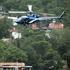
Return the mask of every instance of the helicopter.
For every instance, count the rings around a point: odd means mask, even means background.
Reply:
[[[41,16],[40,16],[32,11],[32,5],[28,5],[29,12],[28,10],[28,12],[20,11],[9,11],[9,13],[29,13],[25,16],[15,17],[8,17],[8,19],[12,19],[12,20],[16,22],[14,23],[20,24],[27,25],[31,24],[35,22],[46,20],[52,20],[57,19],[61,19],[64,13],[64,10],[61,15],[57,16],[52,16],[54,17],[50,16],[43,16],[45,17]]]

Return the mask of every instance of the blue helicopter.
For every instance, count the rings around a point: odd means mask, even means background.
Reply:
[[[13,19],[17,24],[21,24],[26,25],[27,24],[31,24],[35,22],[43,20],[42,21],[44,20],[48,20],[59,19],[63,16],[64,12],[64,10],[61,15],[57,16],[48,16],[42,17],[34,13],[33,13],[32,9],[32,5],[30,5],[28,6],[29,12],[26,16],[16,17],[8,17],[9,19]],[[15,12],[10,12],[13,13],[25,13],[27,12],[22,12],[19,11]]]
[[[61,12],[63,13],[59,16],[53,17],[47,17],[49,16],[45,17],[41,17],[35,14],[34,14],[27,16],[23,16],[19,17],[16,21],[16,23],[21,24],[25,24],[23,23],[28,24],[32,23],[42,20],[48,20],[55,19],[59,19],[63,16],[64,12]]]

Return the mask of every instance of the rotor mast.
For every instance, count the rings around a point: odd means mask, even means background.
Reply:
[[[28,7],[29,12],[33,12],[32,9],[32,5],[27,5]]]

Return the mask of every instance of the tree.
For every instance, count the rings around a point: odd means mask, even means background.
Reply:
[[[62,65],[61,60],[62,60],[60,56],[57,51],[53,49],[52,45],[47,41],[40,41],[36,42],[33,42],[32,45],[32,51],[29,53],[28,54],[29,58],[28,56],[29,60],[28,61],[30,65],[32,65],[34,70],[40,69],[38,70],[43,70],[48,69],[46,70],[52,69],[56,70],[57,68],[57,70],[62,67]],[[29,50],[30,52],[30,49]]]
[[[4,38],[2,37],[7,37],[7,39],[10,35],[10,32],[8,31],[12,26],[12,22],[6,18],[4,18],[0,20],[0,39]]]
[[[22,62],[26,62],[27,61],[27,57],[26,52],[21,49],[20,49],[13,44],[10,44],[10,46],[6,45],[7,44],[1,41],[0,42],[0,61],[5,62],[17,62],[15,61]]]
[[[63,60],[66,60],[68,64],[69,67],[70,63],[70,55],[69,57],[70,53],[69,50],[70,52],[70,29],[69,31],[70,28],[66,28],[62,30],[56,30],[51,33],[51,40],[50,41],[53,45],[55,50],[56,49],[58,51]],[[55,43],[56,43],[56,44],[55,45]]]

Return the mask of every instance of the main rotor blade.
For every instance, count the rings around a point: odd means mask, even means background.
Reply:
[[[24,13],[28,13],[25,11],[8,11],[8,13],[13,14],[19,14],[22,13],[20,14]]]

